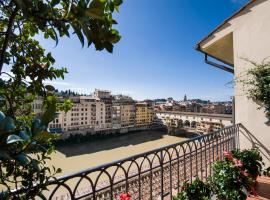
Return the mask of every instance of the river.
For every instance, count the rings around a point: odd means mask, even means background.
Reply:
[[[100,140],[78,144],[71,145],[62,147],[58,147],[56,151],[52,156],[52,160],[47,164],[53,165],[62,169],[62,173],[57,175],[59,176],[64,175],[86,169],[92,167],[104,164],[128,157],[134,155],[145,152],[164,146],[172,144],[188,139],[186,135],[190,137],[194,136],[194,134],[187,134],[185,135],[179,132],[174,136],[168,135],[165,131],[157,130],[149,130],[127,134],[116,137]]]

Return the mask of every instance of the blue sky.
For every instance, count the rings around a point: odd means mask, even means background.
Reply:
[[[64,67],[68,67],[69,72],[64,81],[58,80],[53,83],[58,89],[68,89],[89,94],[96,88],[110,90],[115,94],[123,93],[131,96],[138,100],[149,98],[161,98],[172,97],[178,100],[183,98],[184,94],[187,94],[188,98],[197,98],[215,100],[229,100],[233,93],[232,85],[226,84],[234,79],[232,75],[221,70],[215,68],[204,63],[202,54],[193,49],[195,44],[213,29],[242,6],[247,0],[128,0],[124,0],[120,13],[116,15],[119,24],[115,27],[120,31],[122,38],[120,42],[115,46],[113,54],[95,51],[93,47],[87,48],[82,48],[78,39],[74,36],[69,39],[61,39],[57,47],[52,41],[46,41],[43,39],[39,40],[47,50],[52,52],[57,61],[55,66]]]

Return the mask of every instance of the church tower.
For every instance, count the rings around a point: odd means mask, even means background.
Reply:
[[[185,101],[186,103],[187,99],[186,93],[184,97],[184,103]]]

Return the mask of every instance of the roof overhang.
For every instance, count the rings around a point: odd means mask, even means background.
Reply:
[[[224,36],[222,36],[217,39],[216,40],[216,37],[214,42],[212,42],[213,39],[209,41],[202,46],[199,47],[201,51],[231,66],[235,65],[234,64],[233,53],[233,34],[232,32]]]
[[[228,34],[223,36],[224,35],[219,35],[205,41],[203,45],[197,46],[196,50],[197,49],[205,54],[205,61],[206,63],[229,72],[234,73],[234,62],[233,41],[233,34],[232,32]],[[207,58],[210,56],[213,59],[217,60],[223,64],[218,63],[213,61],[211,61]]]
[[[233,39],[233,29],[231,23],[230,23],[233,18],[237,17],[240,13],[257,0],[250,0],[249,2],[234,14],[226,20],[216,28],[208,35],[199,42],[196,46],[196,50],[197,50],[205,54],[205,61],[206,63],[214,66],[229,72],[234,73],[234,62]],[[217,60],[222,63],[220,63],[214,62],[209,60],[208,57],[210,57]]]

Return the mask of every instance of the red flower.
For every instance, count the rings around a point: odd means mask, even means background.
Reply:
[[[224,151],[223,153],[226,158],[231,161],[233,160],[233,156],[231,152],[227,151]]]
[[[127,193],[127,194],[122,193],[121,195],[120,193],[120,200],[131,200],[131,195]]]
[[[241,174],[247,177],[248,175],[249,177],[249,173],[245,171],[241,170]]]
[[[239,160],[237,159],[233,159],[234,165],[237,167],[241,167],[239,168],[243,167],[243,163]]]

